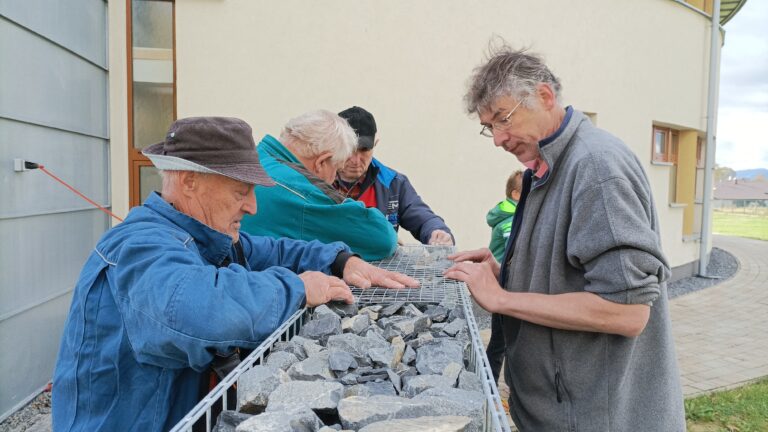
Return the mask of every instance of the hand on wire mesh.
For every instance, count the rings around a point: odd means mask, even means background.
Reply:
[[[489,248],[482,248],[474,250],[457,252],[457,253],[450,255],[447,258],[457,263],[463,262],[482,263],[487,263],[490,267],[495,277],[498,278],[500,273],[500,264],[497,262]]]
[[[430,245],[446,245],[450,246],[453,245],[453,237],[447,232],[439,229],[433,231],[430,236],[428,243]]]
[[[499,284],[497,278],[494,274],[490,264],[487,262],[476,262],[464,261],[455,264],[444,271],[443,275],[447,278],[458,280],[466,283],[473,298],[481,307],[490,312],[495,312],[499,302],[497,301],[506,293]]]
[[[342,300],[349,304],[354,302],[354,298],[347,284],[339,278],[315,271],[309,271],[298,275],[300,279],[304,282],[306,301],[307,306],[314,307],[328,302],[334,300]]]
[[[415,279],[400,273],[381,269],[370,264],[357,257],[351,257],[347,262],[343,272],[343,277],[346,282],[357,287],[365,289],[374,286],[386,288],[394,288],[419,287],[419,282]]]

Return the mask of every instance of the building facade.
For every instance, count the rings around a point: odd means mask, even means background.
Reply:
[[[318,107],[338,112],[352,105],[364,106],[377,117],[381,141],[375,156],[408,175],[426,202],[448,222],[461,249],[487,246],[491,231],[485,224],[485,212],[503,198],[505,179],[521,165],[481,135],[478,120],[463,113],[462,99],[471,70],[483,61],[490,41],[501,38],[514,47],[527,47],[543,56],[563,84],[563,101],[587,113],[597,125],[622,138],[642,160],[655,194],[665,252],[677,275],[689,274],[698,258],[701,221],[712,0],[673,1],[589,0],[570,4],[551,0],[532,2],[491,1],[480,4],[458,0],[317,2],[252,1],[78,0],[63,6],[54,0],[0,1],[0,158],[5,166],[18,158],[44,163],[121,217],[159,186],[159,176],[139,150],[162,139],[173,118],[202,115],[238,116],[251,124],[257,141],[265,134],[278,135],[287,119]],[[37,172],[15,172],[6,168],[0,175],[3,202],[0,220],[3,285],[0,294],[0,344],[25,347],[21,352],[3,353],[0,370],[0,419],[27,400],[50,379],[62,325],[77,272],[101,233],[113,222]],[[723,2],[720,23],[730,18],[745,0]],[[33,364],[26,377],[13,372],[19,364]]]

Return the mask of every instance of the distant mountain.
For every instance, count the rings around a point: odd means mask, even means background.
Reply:
[[[763,175],[763,178],[768,179],[768,168],[756,168],[758,169],[736,170],[736,177],[740,179],[753,179],[759,175]]]

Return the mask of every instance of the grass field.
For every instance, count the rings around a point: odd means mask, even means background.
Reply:
[[[686,418],[689,432],[761,432],[768,431],[768,379],[764,379],[759,382],[733,390],[720,392],[691,399],[685,400]]]
[[[768,216],[733,213],[720,211],[715,211],[713,215],[713,233],[764,240],[768,240]]]

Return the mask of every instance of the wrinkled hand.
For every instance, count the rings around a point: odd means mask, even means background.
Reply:
[[[350,257],[344,267],[343,278],[347,283],[364,289],[373,286],[378,286],[386,288],[394,288],[419,287],[419,281],[403,274],[378,268],[368,263],[357,257]]]
[[[497,312],[500,297],[506,294],[506,293],[499,284],[489,262],[471,262],[465,261],[456,264],[445,270],[443,274],[446,278],[458,280],[466,283],[474,299],[481,307],[490,312]]]
[[[300,279],[304,282],[305,289],[306,303],[307,307],[314,307],[328,302],[334,300],[342,300],[349,304],[354,302],[353,296],[347,284],[339,278],[315,271],[308,271],[298,275]]]
[[[453,239],[451,235],[445,231],[437,229],[433,231],[430,236],[428,243],[430,245],[453,245]]]
[[[457,263],[467,261],[475,263],[487,263],[493,272],[494,276],[498,279],[500,272],[500,264],[497,262],[489,248],[481,248],[481,249],[466,251],[462,251],[448,256],[447,258]]]

